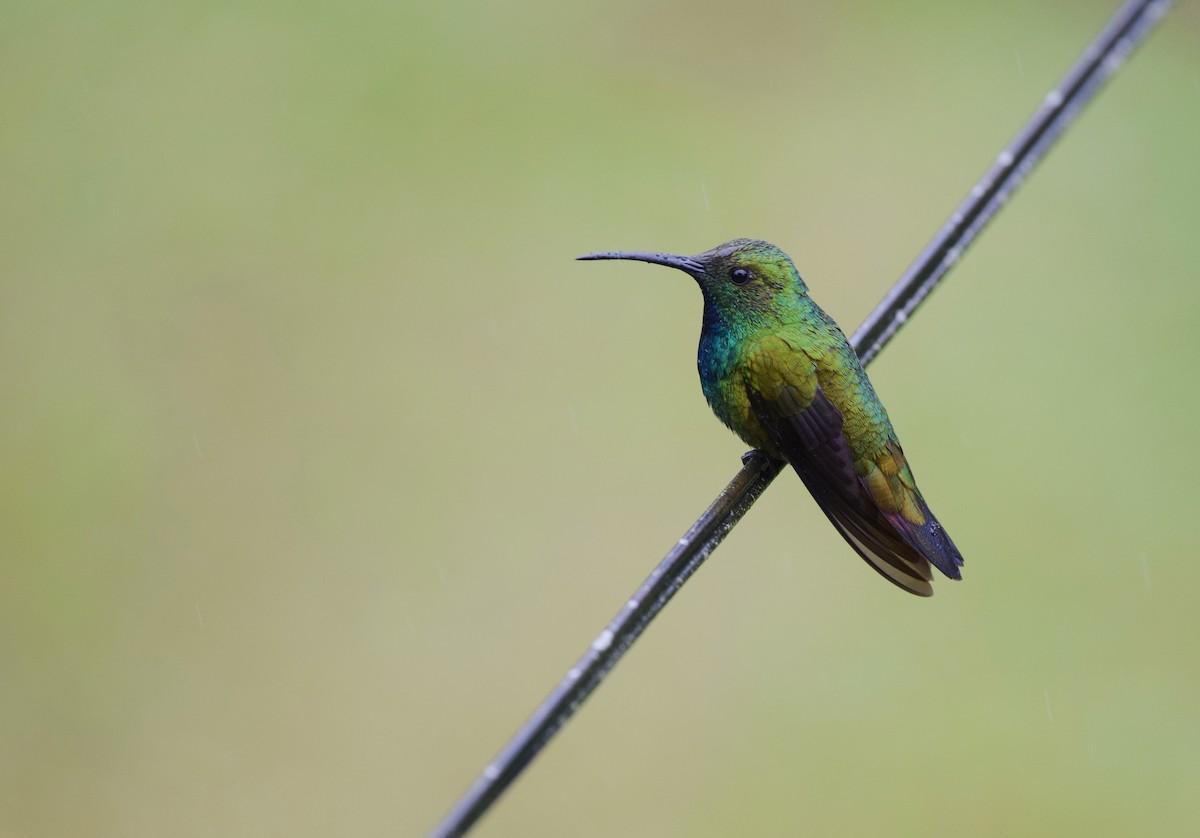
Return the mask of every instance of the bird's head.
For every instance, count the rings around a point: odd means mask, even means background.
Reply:
[[[706,305],[714,306],[721,314],[734,317],[769,318],[785,317],[800,306],[802,300],[807,294],[807,288],[787,254],[775,246],[763,241],[742,238],[733,240],[696,256],[683,256],[653,252],[602,252],[580,256],[579,260],[602,260],[615,259],[634,260],[669,266],[686,272],[696,280],[704,295]]]

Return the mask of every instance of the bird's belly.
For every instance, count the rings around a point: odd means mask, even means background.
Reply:
[[[781,457],[775,446],[771,441],[753,409],[743,381],[735,374],[709,383],[705,382],[703,388],[707,400],[715,415],[728,427],[750,446],[764,451],[773,456]]]

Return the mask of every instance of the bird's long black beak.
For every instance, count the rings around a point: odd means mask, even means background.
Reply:
[[[699,260],[693,257],[653,252],[598,252],[584,255],[576,258],[580,260],[633,260],[668,266],[685,271],[692,275],[704,272],[704,266]]]

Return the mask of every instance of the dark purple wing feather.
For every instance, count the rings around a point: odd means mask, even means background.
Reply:
[[[795,470],[829,519],[858,554],[889,581],[917,595],[932,596],[932,572],[924,551],[909,541],[875,505],[854,470],[852,453],[844,434],[842,415],[819,387],[807,409],[802,407],[798,392],[786,385],[774,402],[749,389],[752,407],[768,435]]]

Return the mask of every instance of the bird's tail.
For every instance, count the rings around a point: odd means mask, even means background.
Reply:
[[[924,519],[924,523],[919,525],[913,524],[898,513],[891,513],[886,516],[901,538],[931,562],[938,570],[951,579],[961,580],[961,573],[959,569],[964,563],[962,556],[944,528],[930,510],[923,498],[917,493],[916,500]]]

